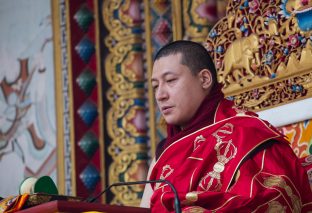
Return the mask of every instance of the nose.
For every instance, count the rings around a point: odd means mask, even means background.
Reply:
[[[162,101],[167,100],[169,96],[168,97],[168,92],[166,90],[163,86],[159,85],[156,91],[155,96],[155,97],[158,102]]]

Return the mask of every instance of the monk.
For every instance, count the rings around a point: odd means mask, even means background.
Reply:
[[[167,138],[158,144],[155,157],[150,166],[148,180],[155,180],[162,179],[171,182],[176,188],[183,212],[307,212],[312,209],[312,195],[306,171],[301,165],[285,137],[266,121],[259,119],[256,114],[235,106],[232,101],[225,99],[221,89],[213,62],[205,48],[201,44],[189,41],[175,41],[161,48],[155,58],[151,80],[157,104],[167,124]],[[156,183],[146,185],[140,206],[151,208],[152,212],[174,212],[174,193],[167,183]]]

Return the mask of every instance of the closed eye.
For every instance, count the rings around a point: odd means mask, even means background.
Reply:
[[[152,85],[153,90],[156,90],[158,87],[158,85]]]
[[[175,77],[174,79],[169,79],[165,81],[168,83],[169,83],[173,82],[177,80]]]

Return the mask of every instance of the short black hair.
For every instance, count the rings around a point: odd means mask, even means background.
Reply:
[[[182,40],[178,40],[167,44],[160,49],[156,54],[154,58],[154,61],[166,56],[173,55],[180,53],[182,54],[181,61],[180,63],[188,67],[191,71],[193,75],[195,75],[203,69],[208,69],[211,73],[213,82],[217,82],[217,74],[215,66],[213,61],[208,52],[204,47],[204,46],[198,43],[192,41]]]

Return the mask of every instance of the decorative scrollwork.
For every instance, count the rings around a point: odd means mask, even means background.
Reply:
[[[112,159],[112,162],[109,167],[109,184],[120,182],[141,180],[146,178],[147,170],[147,131],[145,125],[145,91],[143,86],[145,81],[143,70],[143,55],[142,51],[143,39],[139,29],[143,21],[139,13],[134,14],[128,11],[140,11],[140,2],[136,1],[131,1],[113,0],[113,1],[103,1],[103,10],[104,23],[110,34],[105,39],[105,44],[109,51],[105,61],[105,72],[106,78],[110,85],[110,89],[106,94],[111,106],[107,114],[107,128],[111,141],[107,148],[108,152]],[[115,196],[110,203],[134,206],[139,204],[141,195],[143,190],[141,186],[124,186],[110,189]]]
[[[311,96],[312,78],[312,73],[308,73],[303,75],[287,79],[265,86],[257,88],[251,90],[232,97],[237,105],[246,107],[249,109],[256,111],[274,106],[280,105],[280,104],[294,100],[299,100],[307,96]]]
[[[312,55],[312,16],[307,13],[311,13],[312,1],[286,1],[282,0],[272,1],[244,0],[246,1],[230,1],[227,8],[227,15],[211,30],[207,39],[206,47],[214,59],[218,73],[219,81],[224,84],[223,90],[226,95],[232,97],[236,103],[253,110],[260,110],[308,96],[311,83],[309,76],[312,70],[312,61],[309,59]],[[301,17],[299,14],[306,13],[306,17]],[[306,83],[299,79],[305,78]],[[305,23],[304,27],[301,22]]]

